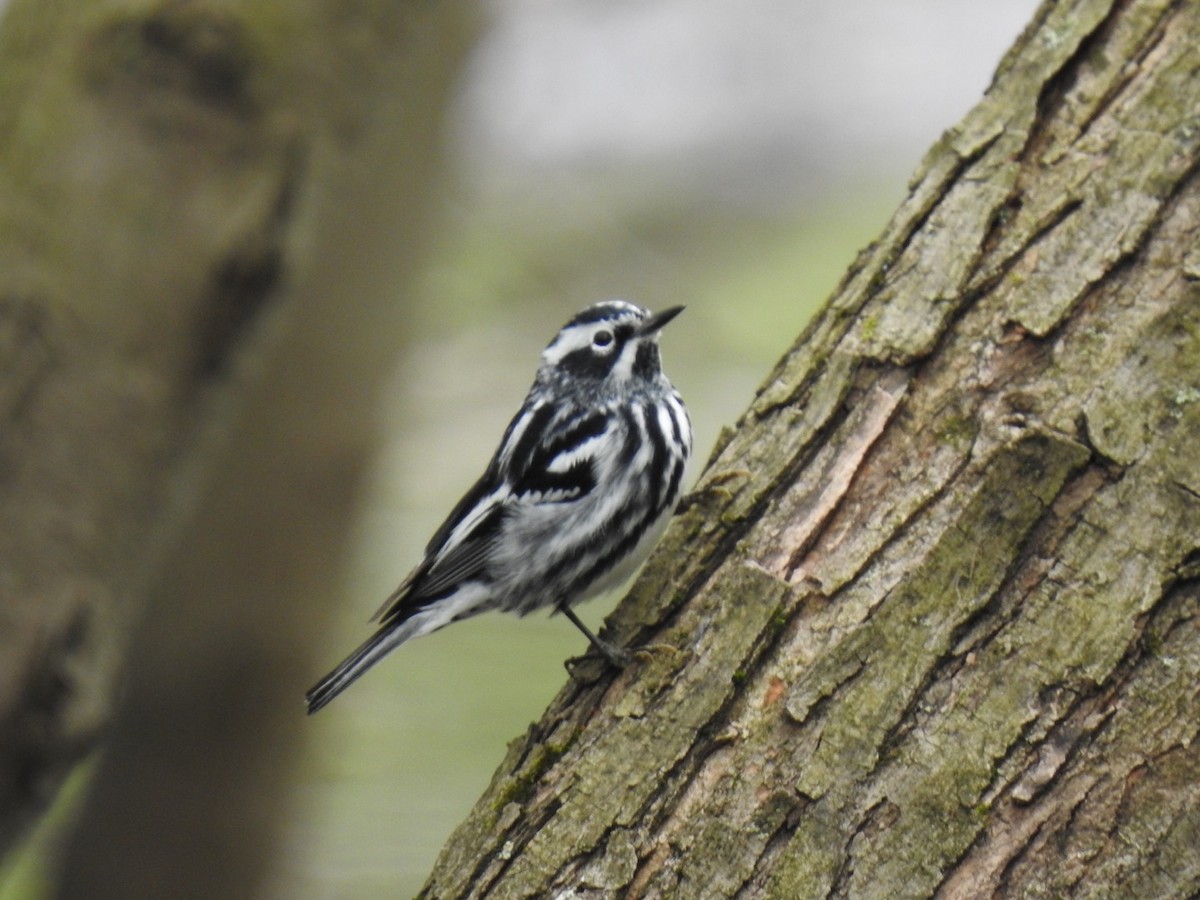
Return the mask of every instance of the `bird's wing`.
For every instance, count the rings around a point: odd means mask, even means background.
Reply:
[[[596,486],[596,459],[598,451],[612,424],[610,415],[604,410],[580,410],[551,426],[543,425],[539,433],[533,433],[533,422],[507,457],[506,478],[515,503],[559,503],[577,501],[593,491]]]
[[[461,499],[427,545],[425,558],[390,596],[373,618],[383,625],[404,620],[461,583],[481,574],[486,568],[505,517],[515,506],[573,502],[592,492],[596,483],[594,461],[598,444],[611,424],[606,412],[580,411],[563,421],[563,411],[551,404],[527,402],[513,419],[487,471]]]
[[[460,500],[429,542],[423,559],[386,600],[371,620],[385,624],[404,619],[424,607],[425,602],[441,593],[448,587],[479,573],[485,563],[490,547],[498,532],[503,509],[504,486],[492,465]]]

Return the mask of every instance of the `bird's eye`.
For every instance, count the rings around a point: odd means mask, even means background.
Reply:
[[[605,330],[599,330],[593,337],[593,343],[595,347],[602,348],[609,346],[613,340],[613,335],[611,331]]]

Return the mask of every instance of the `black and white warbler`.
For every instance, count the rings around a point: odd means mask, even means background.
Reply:
[[[424,558],[378,611],[378,631],[306,694],[309,714],[323,707],[389,652],[408,640],[492,608],[526,614],[548,606],[566,615],[607,659],[618,667],[627,661],[625,652],[597,638],[577,617],[570,605],[617,587],[635,570],[659,539],[678,500],[692,441],[691,424],[682,400],[662,371],[658,343],[660,332],[684,307],[673,307],[655,315],[629,302],[613,300],[594,304],[571,319],[543,352],[534,383],[481,479],[462,498],[428,544]]]

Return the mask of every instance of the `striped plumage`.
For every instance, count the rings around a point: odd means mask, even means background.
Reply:
[[[597,639],[570,610],[571,605],[617,586],[635,570],[658,540],[678,500],[693,435],[684,404],[662,371],[657,340],[662,327],[683,309],[678,306],[656,315],[630,303],[613,300],[592,305],[570,320],[543,353],[535,380],[483,476],[463,497],[428,544],[424,558],[377,613],[378,631],[307,694],[309,713],[317,711],[400,643],[492,608],[524,614],[549,605],[565,613],[611,661],[621,663],[625,654]]]

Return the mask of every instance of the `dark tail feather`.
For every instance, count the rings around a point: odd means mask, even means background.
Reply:
[[[396,626],[387,627],[377,632],[306,693],[307,711],[310,715],[322,708],[364,674],[367,670],[391,651],[417,633],[419,629],[416,623],[411,619]]]

